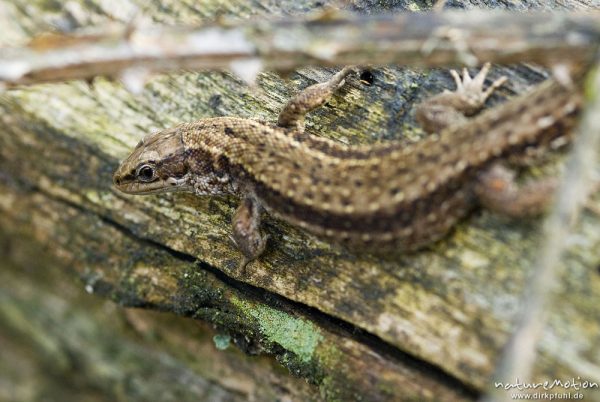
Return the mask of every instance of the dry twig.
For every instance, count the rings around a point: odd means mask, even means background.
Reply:
[[[376,60],[378,64],[399,64],[417,66],[438,66],[451,64],[474,65],[484,61],[503,63],[526,61],[549,65],[566,60],[576,64],[589,59],[600,40],[600,13],[518,13],[491,11],[475,11],[463,12],[450,11],[399,15],[359,16],[331,13],[309,21],[303,20],[255,21],[233,26],[214,25],[197,28],[183,27],[122,27],[117,31],[62,37],[36,41],[36,46],[0,50],[0,84],[13,85],[73,79],[88,79],[98,75],[134,77],[143,81],[148,72],[161,72],[184,69],[232,69],[249,79],[261,69],[289,70],[308,65],[367,65]]]

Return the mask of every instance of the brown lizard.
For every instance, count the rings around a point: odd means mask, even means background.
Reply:
[[[518,187],[512,181],[512,173],[499,163],[565,144],[580,108],[581,98],[575,88],[549,79],[530,92],[468,119],[482,108],[486,100],[507,78],[501,77],[484,90],[484,81],[490,67],[488,63],[473,79],[465,69],[462,78],[452,70],[457,87],[455,92],[445,91],[417,106],[416,118],[431,135],[423,140],[409,145],[394,142],[367,146],[346,146],[330,140],[304,133],[304,115],[324,103],[355,69],[347,66],[326,82],[308,87],[288,102],[279,116],[277,125],[233,117],[210,118],[183,124],[145,137],[114,174],[114,184],[120,191],[131,194],[146,194],[173,191],[187,191],[202,195],[236,195],[242,200],[233,218],[233,239],[244,256],[243,265],[260,256],[268,240],[259,228],[263,210],[330,241],[380,251],[413,250],[441,238],[476,205],[481,204],[508,215],[519,216],[539,213],[548,203],[556,181],[546,180],[530,182]]]

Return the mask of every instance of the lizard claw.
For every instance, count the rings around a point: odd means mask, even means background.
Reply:
[[[473,79],[474,84],[475,84],[480,87],[482,87],[485,79],[492,65],[488,62],[484,64],[484,65],[481,69]]]

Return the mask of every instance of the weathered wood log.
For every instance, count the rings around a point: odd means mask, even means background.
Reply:
[[[358,254],[322,242],[273,218],[265,221],[272,240],[264,257],[248,266],[245,276],[236,270],[240,255],[227,239],[235,200],[199,198],[191,195],[125,196],[112,189],[111,176],[118,163],[146,132],[208,116],[233,115],[274,121],[283,103],[299,89],[331,76],[332,69],[303,69],[286,80],[272,73],[260,73],[256,89],[225,73],[185,73],[154,78],[139,95],[132,95],[120,85],[106,80],[41,85],[7,91],[0,95],[0,241],[7,257],[0,273],[0,340],[11,341],[20,357],[29,344],[40,350],[45,366],[67,375],[79,370],[77,393],[92,389],[102,394],[142,400],[167,386],[183,401],[216,394],[215,400],[268,399],[279,392],[291,399],[364,400],[473,400],[486,385],[500,350],[509,335],[523,285],[537,249],[541,220],[514,222],[481,210],[469,218],[445,239],[422,251],[393,260]],[[540,345],[535,379],[580,378],[600,383],[600,272],[600,217],[588,210],[577,226],[564,262],[567,270],[560,289],[560,302],[552,306],[551,319]],[[446,71],[418,72],[390,67],[371,70],[371,86],[354,78],[323,108],[311,114],[306,125],[310,132],[349,143],[417,139],[425,135],[414,123],[411,106],[428,95],[453,86]],[[61,10],[45,10],[22,2],[0,3],[9,13],[0,16],[9,36],[24,38],[49,28],[43,21],[65,18]],[[531,65],[493,69],[491,79],[506,74],[511,80],[489,103],[496,104],[546,77],[542,70]],[[278,370],[268,358],[253,360],[233,351],[220,353],[211,348],[210,330],[178,315],[210,323],[217,328],[220,347],[228,338],[246,353],[273,356],[294,374],[308,380],[311,386]],[[282,2],[275,10],[253,3],[238,7],[237,15],[294,13],[295,2]],[[167,317],[141,312],[130,313],[85,295],[85,290],[125,306],[170,312]],[[153,4],[143,11],[157,20],[171,20],[183,3],[174,2],[168,10]],[[102,5],[89,2],[81,13],[92,22],[107,19]],[[562,156],[555,155],[547,165],[528,174],[556,174]],[[180,23],[199,20],[217,11],[204,9],[178,16]],[[132,373],[147,368],[147,378],[136,383]],[[115,359],[114,350],[134,350]],[[135,335],[123,322],[128,322],[142,335]],[[218,376],[209,368],[214,365],[222,370]],[[104,317],[106,311],[120,320]],[[597,196],[590,205],[600,206]]]
[[[174,316],[143,310],[126,310],[111,302],[91,297],[82,291],[82,285],[65,273],[70,271],[62,257],[55,261],[50,258],[40,265],[40,259],[46,256],[25,232],[25,238],[12,232],[9,240],[4,232],[0,239],[3,250],[8,251],[0,273],[2,288],[0,295],[0,340],[2,347],[0,369],[0,399],[4,401],[44,400],[63,400],[196,401],[200,400],[221,401],[274,400],[278,397],[293,400],[319,400],[318,390],[300,379],[287,375],[269,358],[248,358],[230,346],[227,350],[217,350],[212,343],[213,332],[208,325]],[[64,209],[64,204],[49,202],[54,206]],[[39,196],[37,201],[48,202]]]

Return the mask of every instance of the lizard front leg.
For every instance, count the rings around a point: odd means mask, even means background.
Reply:
[[[268,236],[264,235],[260,232],[261,216],[262,207],[258,201],[252,196],[246,196],[239,205],[232,219],[232,226],[233,232],[232,239],[243,255],[243,259],[239,267],[243,270],[247,264],[260,256],[263,252],[266,246]]]
[[[351,66],[347,66],[337,73],[329,80],[325,82],[312,85],[304,89],[290,100],[279,114],[277,126],[288,128],[295,128],[300,132],[304,132],[304,119],[306,114],[312,110],[321,106],[333,95],[335,91],[344,85],[346,76],[356,71],[356,67]]]
[[[347,66],[337,73],[327,82],[315,84],[308,87],[295,96],[289,101],[281,112],[278,119],[278,126],[286,128],[294,128],[300,132],[304,131],[304,116],[310,111],[322,105],[345,83],[345,78],[357,69],[352,66]],[[232,222],[233,233],[232,240],[240,250],[244,257],[240,265],[242,269],[250,262],[258,258],[265,249],[268,237],[260,232],[260,227],[262,207],[258,201],[252,196],[245,196],[235,213]]]

